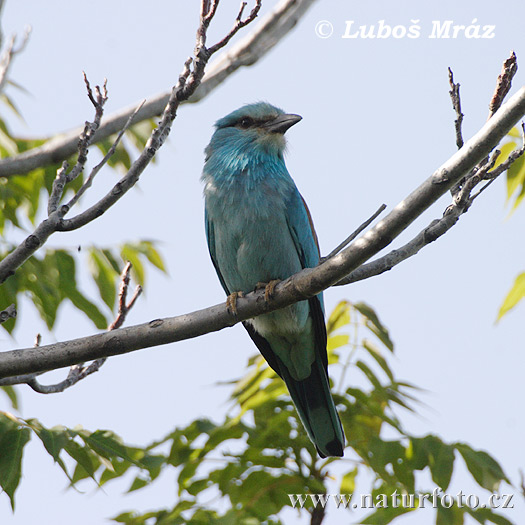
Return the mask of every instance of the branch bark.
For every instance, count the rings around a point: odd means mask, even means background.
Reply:
[[[110,332],[41,347],[8,351],[0,354],[0,377],[4,377],[50,370],[92,360],[192,338],[222,329],[252,317],[281,308],[314,295],[338,282],[388,245],[419,216],[484,159],[525,113],[525,87],[522,87],[469,141],[370,230],[362,235],[343,251],[314,268],[304,270],[277,285],[271,303],[265,302],[263,291],[255,292],[237,300],[237,316],[230,315],[224,303],[177,317],[153,320],[147,323]]]
[[[227,78],[241,67],[253,65],[273,48],[298,22],[315,0],[281,0],[274,10],[261,20],[252,32],[218,57],[209,67],[204,78],[188,102],[195,103],[206,97]],[[39,148],[35,148],[16,156],[0,160],[0,177],[8,177],[14,175],[27,173],[37,168],[61,162],[76,153],[78,138],[83,128],[75,128],[51,139]],[[136,103],[109,116],[101,125],[94,136],[93,143],[99,142],[119,132],[140,103]],[[164,92],[150,98],[142,107],[134,119],[136,123],[159,116],[167,105],[171,92]]]

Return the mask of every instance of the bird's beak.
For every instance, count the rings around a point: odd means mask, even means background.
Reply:
[[[291,127],[303,119],[301,116],[294,114],[283,114],[268,122],[261,127],[267,131],[273,133],[279,133],[283,134]]]

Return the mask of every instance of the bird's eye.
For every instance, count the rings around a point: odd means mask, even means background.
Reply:
[[[249,117],[243,117],[240,121],[240,125],[243,129],[247,129],[248,128],[253,124],[253,120]]]

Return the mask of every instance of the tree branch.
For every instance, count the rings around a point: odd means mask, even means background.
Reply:
[[[171,130],[171,125],[175,119],[180,103],[192,96],[203,78],[206,65],[213,54],[209,50],[217,46],[205,47],[207,30],[219,2],[213,2],[208,12],[204,9],[209,3],[203,0],[200,23],[197,32],[194,58],[189,58],[185,63],[177,84],[173,88],[159,124],[153,131],[144,149],[127,172],[104,197],[91,207],[71,219],[63,219],[69,211],[69,205],[63,205],[56,209],[55,202],[50,203],[49,209],[54,211],[13,251],[0,262],[0,285],[22,264],[45,243],[54,232],[75,230],[98,218],[119,200],[130,189],[134,186],[159,149],[164,143]],[[55,183],[63,189],[64,181],[72,180],[82,170],[87,152],[87,145],[92,142],[94,130],[98,128],[106,98],[105,87],[101,90],[97,87],[95,98],[86,79],[88,95],[95,107],[95,118],[92,124],[87,123],[78,143],[79,159],[69,176],[65,174],[65,165],[58,173]],[[261,0],[255,0],[255,8],[246,20],[236,24],[226,37],[230,37],[243,26],[253,21],[257,13]],[[51,199],[58,200],[62,191],[53,188]],[[84,185],[79,192],[86,191]],[[86,182],[90,185],[92,176]],[[73,197],[72,204],[77,201]]]
[[[218,57],[209,67],[204,78],[190,99],[182,102],[194,103],[203,99],[227,78],[241,67],[253,65],[270,51],[298,22],[315,0],[281,0],[274,10],[261,20],[252,32]],[[81,129],[77,128],[54,137],[40,147],[32,149],[14,157],[0,159],[0,177],[7,177],[18,174],[25,174],[37,168],[60,162],[68,158],[76,152],[78,139]],[[119,132],[139,104],[136,103],[107,117],[96,132],[93,143],[97,143]],[[149,99],[137,114],[135,122],[140,122],[160,115],[168,103],[171,92],[164,92]]]
[[[277,285],[272,299],[269,303],[264,300],[264,291],[257,291],[238,299],[236,317],[229,313],[224,303],[177,317],[153,320],[147,323],[114,331],[36,348],[13,350],[0,353],[0,377],[45,371],[113,355],[118,355],[141,349],[188,339],[219,330],[255,316],[284,307],[312,296],[335,284],[389,244],[419,216],[490,153],[497,144],[525,113],[525,87],[522,87],[469,141],[370,230],[357,239],[340,253],[315,268],[305,269]]]
[[[7,308],[0,312],[0,324],[4,323],[5,322],[9,319],[11,318],[15,318],[17,315],[17,311],[14,303],[7,307]]]

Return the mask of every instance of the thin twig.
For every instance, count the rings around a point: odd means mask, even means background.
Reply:
[[[350,235],[341,243],[333,250],[326,256],[321,258],[321,263],[334,256],[347,246],[351,242],[365,229],[386,209],[386,205],[382,204],[374,214],[362,224]]]
[[[119,133],[109,150],[100,162],[92,169],[90,174],[84,182],[82,186],[70,200],[67,205],[70,210],[75,205],[86,190],[90,188],[95,177],[101,169],[115,153],[116,149],[124,134],[130,127],[135,117],[144,103],[144,100],[129,118],[125,125]]]
[[[489,105],[489,113],[488,118],[489,120],[501,106],[505,97],[510,90],[512,84],[512,80],[516,73],[518,68],[516,55],[514,51],[512,51],[510,57],[504,61],[500,75],[498,76],[497,83],[494,93]]]
[[[107,79],[105,79],[102,88],[96,84],[95,89],[95,96],[86,75],[84,71],[83,76],[87,91],[88,97],[95,109],[95,116],[92,122],[86,122],[84,129],[79,138],[78,147],[78,155],[76,164],[67,175],[67,182],[73,181],[82,173],[88,157],[88,147],[92,144],[95,133],[100,126],[104,111],[104,106],[108,99],[107,88]]]
[[[449,92],[452,102],[453,108],[456,114],[455,126],[456,138],[456,143],[458,150],[463,146],[464,142],[462,135],[462,123],[464,115],[461,109],[461,102],[459,88],[460,90],[460,84],[454,82],[453,72],[449,66],[448,70],[449,74],[449,82],[451,89]]]
[[[67,171],[69,168],[69,164],[67,161],[63,161],[61,168],[57,169],[57,174],[53,183],[52,187],[52,191],[48,201],[48,215],[50,215],[57,210],[59,202],[62,197],[67,179]]]
[[[246,2],[241,2],[241,6],[239,11],[235,22],[232,28],[228,34],[222,39],[213,46],[209,47],[209,53],[212,54],[216,53],[217,51],[227,45],[231,39],[239,30],[252,22],[257,16],[262,6],[262,0],[256,0],[254,7],[246,19],[242,20],[242,15],[245,8],[247,4]]]
[[[15,49],[16,35],[12,36],[7,45],[0,58],[0,93],[2,93],[8,80],[8,73],[14,57],[25,49],[31,33],[31,27],[27,26],[21,42]],[[0,6],[0,10],[2,9],[3,3]]]
[[[50,385],[42,385],[36,378],[38,374],[34,374],[18,377],[18,383],[12,382],[8,384],[16,384],[25,383],[35,391],[43,394],[60,393],[99,370],[106,361],[106,357],[93,361],[89,366],[85,367],[83,363],[76,364],[70,367],[68,375],[66,379],[56,384]],[[131,263],[127,262],[120,278],[118,310],[116,318],[108,327],[108,331],[116,330],[122,326],[129,312],[142,292],[142,288],[137,286],[131,300],[126,302],[127,295],[130,282]],[[40,345],[40,334],[38,334],[35,347]],[[0,385],[5,384],[0,379]]]

